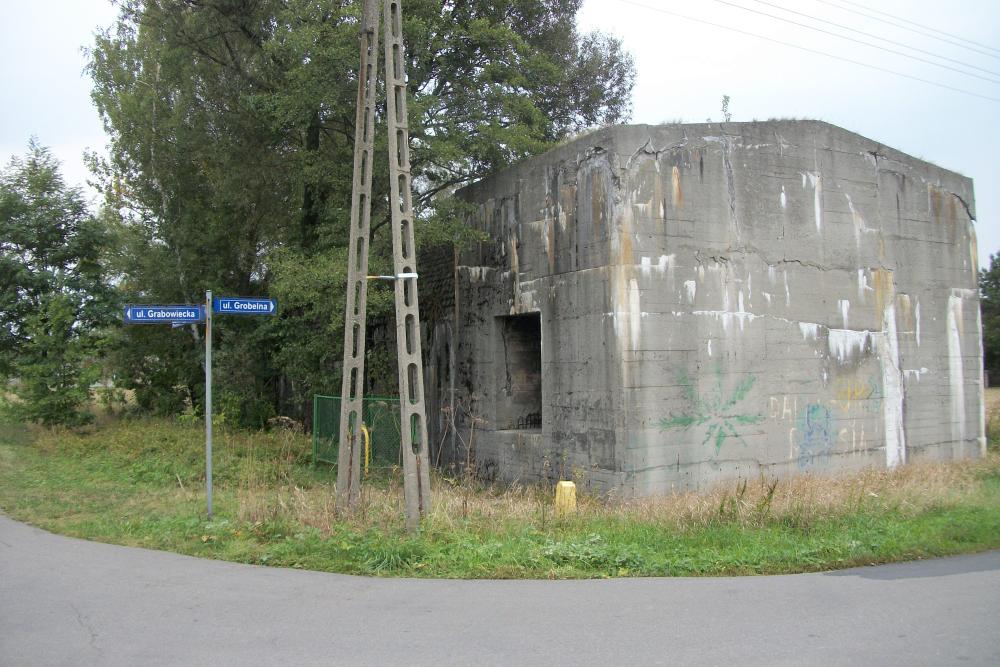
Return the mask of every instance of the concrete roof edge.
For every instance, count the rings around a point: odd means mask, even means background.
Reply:
[[[566,139],[544,152],[513,163],[481,179],[459,189],[455,193],[458,198],[465,198],[470,195],[476,190],[530,168],[534,163],[554,159],[565,159],[589,148],[600,146],[608,149],[615,144],[615,139],[618,131],[624,128],[633,127],[628,125],[615,125],[583,132],[572,138]]]
[[[824,120],[805,118],[798,119],[790,118],[786,119],[777,119],[723,122],[646,124],[617,125],[611,129],[645,128],[659,128],[672,127],[690,129],[698,127],[713,128],[725,134],[728,128],[743,128],[761,126],[781,126],[810,125],[837,132],[843,135],[853,137],[878,147],[881,154],[893,154],[911,161],[964,178],[969,178],[960,172],[947,168],[927,159],[913,155],[904,151],[854,131]],[[739,134],[733,131],[732,135]]]
[[[973,197],[974,189],[972,179],[964,175],[829,122],[815,119],[775,119],[760,121],[647,124],[627,124],[604,127],[567,140],[546,152],[515,163],[459,190],[456,194],[460,197],[473,197],[475,191],[531,168],[536,162],[566,159],[599,145],[609,151],[626,157],[642,147],[636,145],[635,133],[645,130],[651,142],[653,135],[672,130],[703,136],[742,136],[749,128],[768,128],[779,132],[782,127],[813,127],[817,136],[822,133],[835,133],[870,146],[868,151],[884,158],[934,173],[936,178],[942,181],[960,181],[965,186],[952,188],[962,190],[963,200],[974,219],[975,211]]]

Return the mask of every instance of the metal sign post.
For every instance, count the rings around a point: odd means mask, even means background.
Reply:
[[[207,515],[210,520],[213,516],[212,499],[213,486],[212,481],[212,291],[206,291],[205,312],[205,406],[206,452],[206,493]]]

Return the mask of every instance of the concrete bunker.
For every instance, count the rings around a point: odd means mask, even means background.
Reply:
[[[813,121],[613,127],[589,134],[470,186],[458,194],[476,209],[467,221],[490,239],[462,252],[444,251],[421,267],[428,418],[436,463],[475,461],[478,472],[527,482],[573,476],[596,491],[628,497],[703,487],[732,479],[893,466],[913,460],[981,456],[986,446],[972,180],[826,123]]]

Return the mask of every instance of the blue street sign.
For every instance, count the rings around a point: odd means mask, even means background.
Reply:
[[[153,323],[180,323],[185,324],[189,323],[200,322],[204,320],[204,307],[200,305],[127,305],[124,310],[124,322],[130,324]]]
[[[213,299],[213,313],[224,314],[251,315],[275,315],[277,306],[276,301],[272,299],[260,298],[222,297],[217,297]]]

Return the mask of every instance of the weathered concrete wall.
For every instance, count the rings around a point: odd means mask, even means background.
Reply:
[[[893,465],[916,459],[948,459],[982,454],[985,445],[972,181],[820,121],[620,127],[599,131],[466,189],[461,195],[479,207],[472,223],[492,239],[451,262],[455,308],[448,312],[449,381],[460,437],[446,456],[461,460],[462,440],[472,437],[479,471],[523,480],[574,475],[601,491],[638,495],[705,486],[732,478]],[[517,375],[526,347],[511,348],[503,333],[518,322],[503,318],[526,313],[540,314],[540,426],[506,420],[511,395],[533,383],[531,375]],[[427,394],[445,395],[441,382]]]

